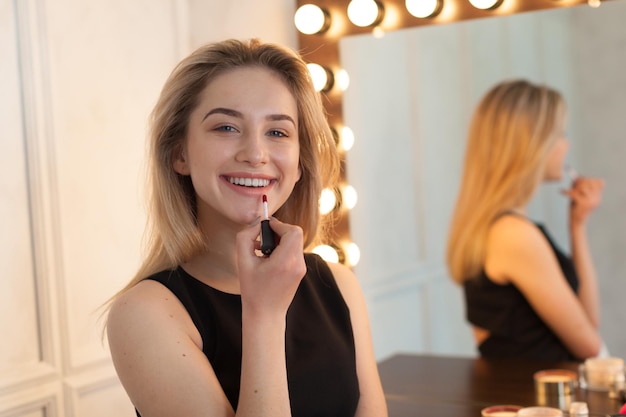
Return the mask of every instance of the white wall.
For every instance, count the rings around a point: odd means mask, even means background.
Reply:
[[[295,29],[292,22],[295,11],[295,0],[230,0],[226,1],[214,0],[186,0],[189,4],[190,42],[194,48],[205,42],[218,40],[231,37],[238,38],[244,38],[257,37],[266,42],[277,42],[297,49],[297,38]]]
[[[35,416],[134,416],[134,411],[113,370],[105,343],[101,342],[97,308],[132,276],[139,263],[140,241],[144,223],[142,171],[146,120],[165,79],[177,61],[201,43],[228,37],[258,37],[295,47],[296,35],[290,24],[295,7],[290,0],[255,1],[109,0],[0,0],[0,197],[0,265],[4,274],[0,284],[0,417]]]
[[[601,330],[611,353],[626,359],[626,333],[624,325],[626,321],[626,311],[624,299],[626,292],[626,217],[624,213],[626,206],[626,188],[623,184],[626,177],[626,79],[626,32],[623,25],[626,20],[626,1],[605,3],[591,19],[582,19],[580,15],[574,16],[576,29],[571,42],[577,46],[574,50],[574,65],[578,70],[575,82],[577,93],[576,109],[578,120],[572,120],[576,127],[580,145],[576,152],[580,165],[581,172],[588,172],[606,179],[606,185],[602,207],[591,220],[589,236],[599,275],[602,319]]]
[[[626,244],[626,221],[621,214],[626,203],[626,189],[620,185],[626,173],[623,160],[626,155],[626,74],[625,33],[626,2],[614,1],[594,10],[586,6],[411,29],[387,34],[379,40],[364,34],[343,39],[340,46],[342,64],[351,76],[351,85],[344,97],[344,121],[355,132],[355,145],[347,154],[347,177],[359,194],[359,203],[350,213],[351,237],[361,248],[361,261],[354,270],[363,282],[371,313],[376,352],[380,359],[399,351],[475,356],[476,352],[466,320],[461,290],[450,282],[445,265],[446,236],[459,185],[469,117],[479,99],[489,87],[505,78],[524,77],[551,85],[564,92],[570,108],[569,138],[572,144],[569,159],[582,174],[605,177],[607,184],[604,204],[594,215],[589,225],[592,249],[599,273],[603,316],[602,334],[612,354],[626,358],[623,297],[626,292],[626,266],[622,252]],[[564,250],[569,251],[566,223],[567,202],[558,191],[567,184],[544,185],[531,205],[531,217],[544,222]]]

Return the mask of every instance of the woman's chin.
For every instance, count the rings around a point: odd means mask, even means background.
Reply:
[[[242,216],[241,220],[238,222],[243,225],[242,226],[246,227],[260,223],[261,217],[260,213],[256,212],[251,212]]]

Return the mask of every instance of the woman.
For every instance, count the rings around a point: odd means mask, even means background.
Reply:
[[[318,94],[314,90],[304,61],[291,50],[257,41],[229,40],[200,47],[173,70],[152,113],[149,178],[151,182],[148,253],[135,277],[111,302],[107,325],[108,337],[115,368],[138,413],[143,417],[176,416],[385,416],[387,411],[375,361],[365,303],[357,281],[349,269],[304,252],[318,236],[321,228],[318,201],[322,187],[334,185],[340,163]],[[269,256],[261,255],[258,242],[264,195],[277,244]]]
[[[563,162],[568,146],[565,136],[566,106],[560,93],[550,88],[520,79],[501,83],[492,88],[479,103],[470,126],[463,177],[449,236],[447,257],[449,269],[454,280],[464,286],[467,318],[472,325],[476,342],[481,355],[487,357],[521,357],[550,360],[580,360],[598,355],[602,344],[599,334],[599,307],[597,283],[586,234],[586,224],[590,214],[600,204],[603,180],[578,177],[564,193],[570,199],[569,226],[572,256],[568,257],[559,250],[544,227],[529,220],[526,215],[526,207],[541,182],[562,180]]]

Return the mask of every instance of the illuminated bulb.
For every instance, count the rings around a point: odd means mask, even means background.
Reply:
[[[339,69],[341,70],[337,71],[336,76],[337,85],[341,91],[345,91],[348,89],[350,81],[348,72],[344,69]]]
[[[294,19],[295,26],[301,33],[309,35],[312,34],[322,33],[326,31],[330,25],[330,16],[326,11],[315,5],[311,4],[305,4],[298,9],[295,14]]]
[[[337,251],[332,247],[328,245],[320,245],[314,248],[313,248],[312,252],[317,254],[321,257],[328,262],[337,263],[339,262],[339,256]]]
[[[596,8],[600,7],[601,4],[601,0],[588,0],[588,5],[594,8]]]
[[[324,67],[318,64],[314,63],[308,63],[307,66],[311,75],[313,82],[315,90],[319,92],[325,92],[329,91],[332,87],[334,82],[331,72]]]
[[[319,203],[320,213],[323,215],[330,213],[334,209],[336,205],[336,195],[334,191],[330,189],[326,188],[322,190]]]
[[[385,36],[385,32],[381,27],[377,26],[372,30],[372,33],[373,37],[377,39],[381,39]]]
[[[343,249],[345,253],[346,259],[346,265],[353,266],[357,265],[360,259],[360,249],[355,243],[351,242],[343,245]]]
[[[345,185],[342,189],[342,200],[343,206],[349,210],[355,207],[358,199],[357,193],[353,186],[349,185]]]
[[[376,26],[382,19],[384,15],[384,10],[382,4],[373,0],[352,0],[349,4],[347,10],[348,17],[351,22],[357,26],[361,27]]]
[[[424,18],[433,17],[437,15],[441,10],[443,5],[443,0],[406,0],[405,4],[407,9],[409,13],[415,17],[420,18]]]
[[[472,5],[477,8],[480,9],[486,10],[487,9],[493,9],[499,6],[502,2],[502,0],[469,0]]]
[[[341,129],[341,148],[345,151],[347,151],[351,149],[354,144],[354,135],[352,131],[349,127],[345,126]]]

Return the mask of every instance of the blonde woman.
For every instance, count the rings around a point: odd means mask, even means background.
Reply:
[[[565,135],[566,105],[560,93],[544,85],[536,85],[525,80],[514,80],[500,83],[487,92],[477,107],[470,127],[461,186],[453,218],[448,242],[447,261],[452,278],[464,288],[467,318],[472,326],[478,350],[483,357],[509,357],[548,360],[580,360],[598,355],[602,345],[598,330],[600,320],[597,282],[586,234],[586,223],[591,213],[600,204],[603,185],[602,179],[578,177],[564,193],[570,200],[569,221],[571,258],[557,247],[544,226],[529,219],[525,209],[541,182],[562,180],[563,164],[568,147]]]
[[[319,95],[314,91],[305,62],[291,50],[257,41],[228,40],[200,47],[173,70],[152,113],[149,160],[150,202],[147,255],[135,277],[112,301],[107,322],[108,339],[118,376],[141,417],[342,416],[375,417],[388,415],[374,356],[365,303],[355,276],[344,265],[328,264],[316,255],[304,252],[320,234],[318,200],[322,189],[336,181],[339,161]],[[260,217],[265,215],[264,198],[277,244],[270,256],[259,253]]]

